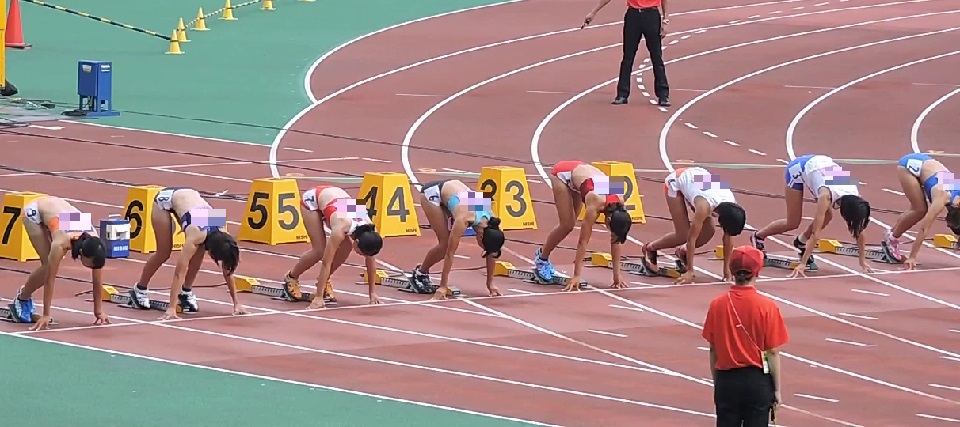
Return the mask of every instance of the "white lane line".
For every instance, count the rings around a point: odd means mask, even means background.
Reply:
[[[588,330],[588,332],[596,333],[596,334],[612,336],[623,338],[627,338],[628,336],[624,334],[608,332],[607,331],[593,330]]]
[[[842,340],[833,338],[825,338],[825,341],[836,343],[845,344],[860,347],[871,347],[872,345],[862,343],[853,341]]]
[[[643,312],[645,310],[640,309],[640,308],[624,306],[615,304],[610,304],[609,306],[613,308],[631,310],[639,312]]]
[[[848,317],[866,320],[878,320],[878,318],[869,316],[861,315],[846,313],[839,313],[836,315],[841,316]]]
[[[949,422],[960,423],[960,419],[949,418],[921,413],[918,413],[917,416],[922,418],[935,420]]]
[[[853,292],[864,294],[880,296],[885,297],[889,297],[890,295],[889,294],[865,290],[854,288],[850,290]]]
[[[960,387],[950,386],[938,384],[934,384],[932,383],[927,385],[931,386],[929,387],[937,388],[946,389],[954,391],[960,391]]]
[[[822,397],[814,395],[795,393],[794,396],[805,398],[813,400],[824,401],[832,403],[836,403],[840,401],[839,400],[830,398]]]
[[[960,88],[959,88],[949,92],[933,102],[920,113],[914,122],[911,129],[911,144],[912,148],[915,153],[920,153],[920,150],[918,138],[919,130],[922,123],[931,112],[938,106],[950,98],[960,93]]]
[[[882,191],[900,196],[905,196],[905,193],[895,190],[887,188],[882,188],[881,191]]]

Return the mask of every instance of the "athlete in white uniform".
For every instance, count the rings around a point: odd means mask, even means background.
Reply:
[[[707,244],[714,237],[715,229],[712,218],[716,216],[723,233],[722,242],[724,249],[723,275],[725,280],[733,278],[729,270],[729,255],[732,251],[731,237],[739,235],[745,226],[745,210],[737,204],[733,193],[727,184],[720,181],[719,177],[699,167],[677,169],[666,176],[664,183],[664,194],[674,225],[674,231],[644,245],[644,261],[650,269],[657,270],[657,251],[661,249],[677,247],[676,255],[685,272],[677,279],[677,283],[692,283],[694,279],[694,261],[695,249]],[[688,207],[694,211],[693,220],[689,218]]]
[[[865,259],[865,244],[862,232],[870,221],[870,204],[860,196],[856,182],[830,157],[823,155],[805,155],[795,159],[787,165],[785,177],[785,198],[787,213],[787,218],[772,222],[752,235],[751,240],[755,247],[764,251],[764,239],[769,236],[785,233],[797,229],[801,222],[804,187],[808,190],[817,202],[817,211],[813,221],[801,235],[797,236],[793,243],[802,254],[798,265],[789,277],[805,276],[804,271],[806,264],[812,262],[812,245],[806,246],[807,241],[816,242],[821,231],[828,225],[832,218],[832,209],[839,209],[851,235],[857,239],[860,255],[860,264],[865,272],[872,272]]]

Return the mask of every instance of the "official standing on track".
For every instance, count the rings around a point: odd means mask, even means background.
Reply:
[[[735,283],[729,290],[711,302],[704,324],[702,336],[710,345],[710,367],[714,384],[714,397],[717,419],[716,427],[746,427],[769,426],[768,421],[775,421],[776,410],[782,401],[781,391],[779,348],[789,341],[785,324],[779,309],[772,300],[758,294],[755,284],[764,263],[764,253],[750,246],[741,246],[732,251],[730,263]]]
[[[621,63],[617,88],[617,95],[612,104],[617,105],[627,104],[632,82],[631,73],[641,38],[645,39],[654,76],[654,92],[658,99],[658,105],[665,107],[670,106],[669,97],[669,87],[662,55],[662,40],[666,34],[666,26],[669,22],[666,4],[668,0],[627,0],[628,8],[624,17],[623,34],[623,55]],[[585,18],[581,28],[584,28],[592,22],[596,14],[611,1],[609,0],[600,0],[597,6]]]

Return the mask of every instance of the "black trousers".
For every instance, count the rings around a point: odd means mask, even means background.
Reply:
[[[645,40],[654,76],[654,91],[658,99],[669,97],[669,89],[662,55],[661,22],[661,15],[659,9],[655,7],[642,9],[629,8],[624,16],[623,35],[623,56],[620,66],[619,79],[617,87],[617,97],[629,97],[632,82],[631,75],[641,37]]]
[[[714,388],[714,397],[717,419],[716,427],[764,427],[769,425],[770,410],[774,399],[772,378],[763,372],[762,368],[749,367],[723,371],[718,371]]]

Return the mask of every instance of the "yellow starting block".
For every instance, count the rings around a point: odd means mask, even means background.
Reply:
[[[495,261],[494,276],[512,278],[539,285],[566,285],[571,277],[560,272],[554,272],[552,280],[548,282],[541,280],[537,274],[532,270],[523,270],[515,268],[511,263],[504,261]],[[581,289],[591,289],[590,285],[585,281],[581,279],[580,283]]]
[[[646,266],[643,262],[637,262],[621,260],[621,268],[628,272],[648,277],[657,277],[678,278],[684,273],[678,261],[674,267],[660,266],[657,271],[653,271]],[[613,264],[612,255],[608,253],[598,252],[593,254],[585,260],[590,262],[592,266],[599,267],[612,268]]]
[[[956,236],[949,234],[935,234],[933,238],[934,246],[939,248],[950,249],[960,249],[960,245]]]
[[[436,292],[437,285],[434,285],[431,289],[426,292],[420,292],[412,286],[408,278],[404,276],[398,277],[390,277],[386,271],[377,269],[375,272],[375,284],[390,287],[406,293],[427,294],[432,294]],[[460,296],[461,292],[459,288],[455,286],[449,285],[449,292],[447,296],[452,297]],[[366,286],[366,271],[361,274],[362,281],[356,283]]]
[[[125,308],[136,308],[132,302],[132,297],[128,294],[121,294],[114,286],[104,285],[100,298],[103,301],[113,303]],[[169,302],[157,300],[150,298],[150,310],[166,311],[169,306]],[[178,304],[176,308],[176,313],[182,313],[182,307]]]
[[[275,300],[279,300],[291,302],[312,302],[315,296],[313,293],[305,292],[301,292],[301,298],[297,298],[289,294],[281,287],[275,287],[260,284],[257,279],[243,276],[234,276],[234,285],[238,292],[245,293],[250,293],[258,295],[268,296]],[[325,302],[335,302],[328,299]]]
[[[799,258],[796,258],[783,255],[765,253],[764,266],[769,267],[792,270],[796,268],[799,264]],[[813,261],[811,256],[811,261],[808,261],[805,271],[817,271],[819,268],[817,264]],[[723,246],[721,244],[715,248],[714,253],[716,257],[721,260],[723,259]]]
[[[13,323],[22,323],[13,316],[14,309],[12,303],[4,307],[0,307],[0,320]],[[32,321],[29,323],[36,323],[40,319],[41,315],[33,312],[32,317]],[[54,320],[51,320],[50,324],[55,325],[58,323]]]
[[[855,245],[845,245],[836,240],[826,239],[819,239],[817,243],[817,248],[820,252],[839,255],[859,257],[859,248]],[[902,262],[891,257],[881,248],[865,248],[864,258],[877,262],[893,264],[898,264]]]

